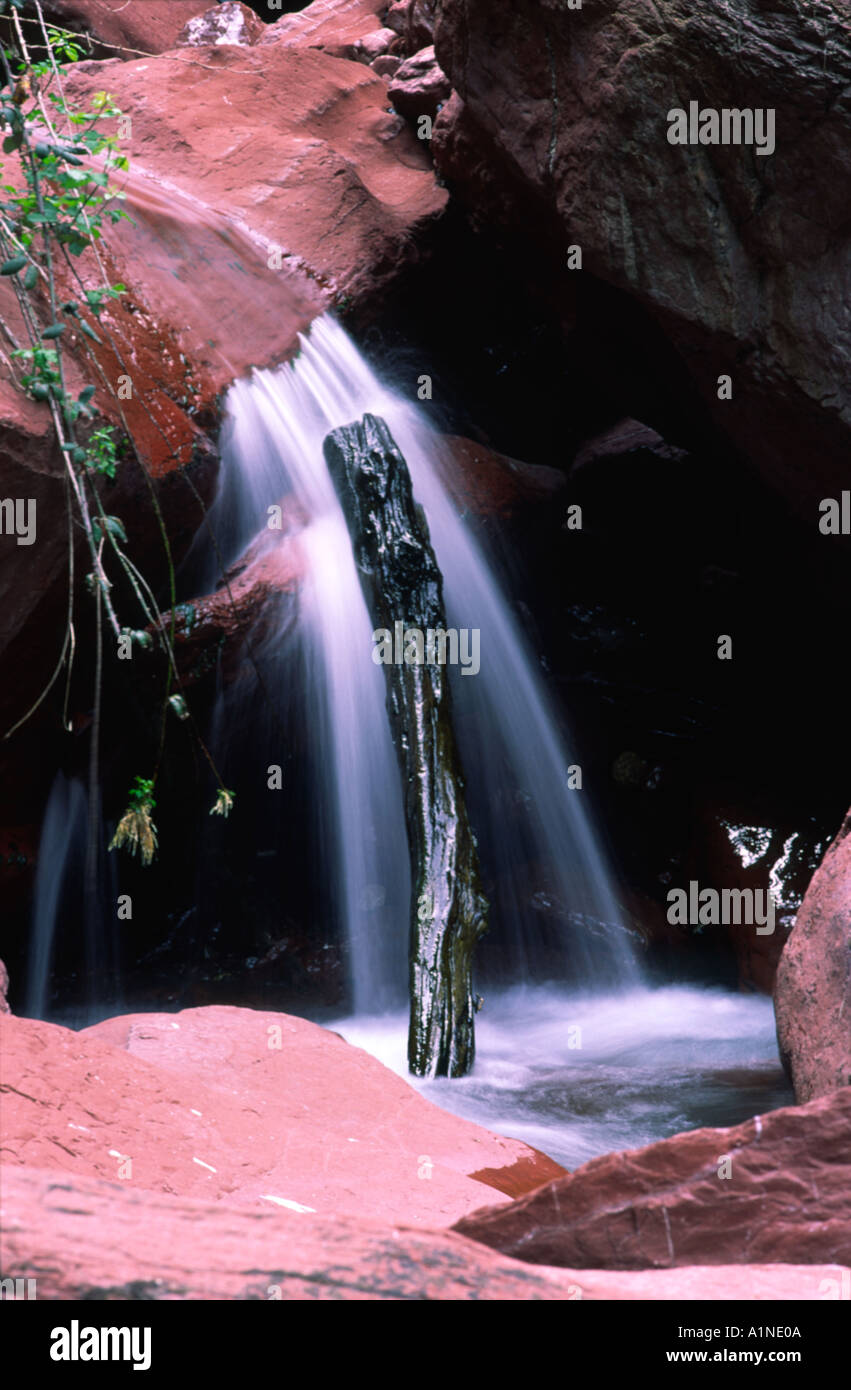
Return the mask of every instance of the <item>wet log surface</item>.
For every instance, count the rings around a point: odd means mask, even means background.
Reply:
[[[465,1075],[474,1061],[474,1007],[471,978],[474,943],[486,928],[488,906],[481,887],[477,851],[465,804],[463,776],[453,730],[448,672],[443,664],[385,664],[388,714],[402,772],[412,871],[410,942],[410,1020],[408,1046],[409,1067],[414,1075]],[[431,544],[424,513],[414,500],[408,467],[383,420],[366,414],[362,420],[335,431],[325,440],[325,457],[347,521],[364,596],[374,627],[394,632],[396,623],[425,632],[446,629],[441,576]]]

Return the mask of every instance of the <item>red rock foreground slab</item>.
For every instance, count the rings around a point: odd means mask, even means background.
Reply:
[[[481,1205],[487,1191],[526,1192],[564,1170],[520,1141],[500,1137],[437,1108],[371,1056],[317,1025],[288,1015],[230,1007],[207,1007],[174,1014],[149,1014],[112,1019],[79,1033],[47,1023],[5,1016],[0,1019],[0,1067],[2,1144],[5,1163],[61,1170],[68,1175],[120,1180],[126,1188],[269,1208],[305,1208],[326,1215],[341,1213],[425,1225],[446,1225]]]
[[[16,1166],[5,1171],[0,1219],[0,1276],[36,1279],[39,1300],[206,1300],[433,1300],[568,1301],[618,1299],[837,1299],[848,1273],[834,1266],[746,1266],[632,1273],[529,1268],[450,1232],[427,1231],[340,1217],[323,1217],[276,1209],[260,1210],[144,1192],[129,1185]]]
[[[645,1148],[600,1157],[501,1210],[484,1210],[460,1222],[454,1229],[499,1251],[532,1263],[577,1268],[633,1269],[746,1263],[851,1264],[851,1088],[803,1106],[780,1109],[731,1129],[704,1129],[683,1133]]]

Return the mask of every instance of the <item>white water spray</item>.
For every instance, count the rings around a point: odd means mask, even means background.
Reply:
[[[444,582],[448,625],[481,632],[481,671],[469,680],[453,679],[457,736],[468,788],[468,801],[496,908],[507,929],[513,979],[526,979],[543,943],[525,876],[528,863],[543,865],[546,903],[570,945],[570,973],[576,985],[615,988],[638,976],[632,945],[621,928],[611,875],[593,828],[586,791],[569,789],[567,770],[571,762],[530,650],[485,560],[468,532],[440,476],[435,439],[418,410],[379,381],[341,327],[327,317],[314,323],[294,362],[234,384],[229,395],[220,491],[210,517],[226,564],[235,559],[267,522],[267,511],[288,496],[306,522],[299,542],[308,564],[301,599],[303,637],[309,654],[308,708],[315,712],[311,733],[320,740],[326,781],[321,793],[332,811],[339,907],[350,939],[355,1011],[375,1013],[405,999],[410,880],[400,778],[386,716],[384,674],[372,660],[373,640],[343,515],[324,461],[321,445],[329,432],[370,412],[384,418],[408,464],[416,499],[424,508]]]
[[[25,1011],[28,1017],[44,1018],[48,1013],[51,969],[57,926],[63,917],[62,907],[69,871],[74,861],[81,865],[85,849],[87,817],[87,800],[84,786],[78,779],[68,780],[60,771],[54,780],[48,800],[40,837],[35,881],[31,947],[28,961]]]

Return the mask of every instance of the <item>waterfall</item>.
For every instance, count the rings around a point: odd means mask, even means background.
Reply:
[[[566,975],[579,987],[613,988],[637,979],[638,969],[630,939],[621,927],[612,876],[593,824],[586,790],[569,788],[568,768],[574,763],[525,635],[441,478],[435,438],[419,410],[379,380],[340,325],[326,315],[301,337],[297,358],[277,370],[259,370],[228,392],[221,484],[210,517],[224,563],[231,563],[267,524],[267,510],[287,497],[304,524],[298,542],[307,564],[299,606],[308,682],[309,736],[316,740],[324,784],[315,790],[325,809],[332,858],[329,869],[350,945],[355,1011],[379,1012],[405,999],[410,876],[399,772],[386,716],[384,674],[372,659],[374,643],[343,516],[324,462],[321,445],[329,432],[370,412],[385,419],[409,466],[416,499],[424,508],[444,582],[448,625],[480,631],[481,670],[466,677],[450,667],[456,710],[456,731],[467,784],[468,802],[510,976],[519,981],[562,956]],[[536,904],[527,879],[530,864],[542,874]],[[541,925],[541,904],[550,912],[550,925]]]
[[[115,909],[117,894],[117,869],[114,857],[102,852],[106,837],[102,816],[98,813],[94,840],[89,840],[89,794],[83,780],[57,772],[46,805],[39,844],[33,899],[33,915],[28,958],[24,1012],[28,1017],[51,1018],[51,981],[54,971],[62,968],[62,957],[70,943],[83,944],[78,959],[82,968],[75,1003],[64,1007],[63,1021],[74,1020],[75,1026],[85,1026],[110,1013],[123,997],[120,973],[120,941]]]
[[[27,964],[26,1015],[37,1018],[46,1018],[49,1004],[51,965],[55,945],[57,924],[67,916],[66,912],[70,873],[73,866],[80,867],[85,853],[87,817],[87,799],[83,784],[77,779],[68,780],[60,770],[54,780],[46,807],[39,844],[34,891],[33,921],[30,952]]]

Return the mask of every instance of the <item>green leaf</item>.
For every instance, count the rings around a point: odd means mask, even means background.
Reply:
[[[25,289],[31,290],[36,286],[38,279],[38,271],[36,266],[31,264],[28,268],[23,281]]]
[[[47,340],[51,340],[59,338],[65,331],[65,324],[53,323],[41,333],[41,338]]]
[[[89,385],[83,389],[78,396],[78,400],[81,405],[85,406],[89,404],[95,394],[96,388],[94,385]]]
[[[23,256],[17,256],[0,265],[0,275],[7,276],[17,275],[27,264],[27,257]]]
[[[2,147],[4,152],[8,154],[20,149],[23,141],[23,135],[21,131],[18,131],[4,138]]]
[[[49,388],[45,383],[36,381],[32,383],[30,389],[32,397],[39,401],[46,401],[50,399],[50,392]]]
[[[102,340],[87,323],[83,319],[79,319],[79,328],[89,337],[96,342],[100,344]]]
[[[38,142],[34,147],[34,154],[41,159],[49,157],[52,151],[50,145],[44,142]]]
[[[103,518],[97,517],[92,520],[93,530],[96,530],[96,540],[100,540],[104,530],[115,537],[123,543],[127,545],[127,536],[120,518],[113,516],[108,516]]]

